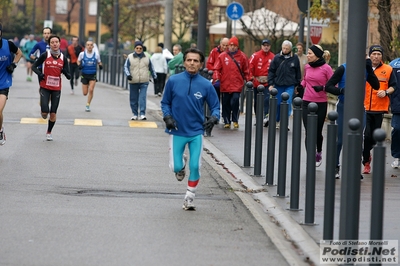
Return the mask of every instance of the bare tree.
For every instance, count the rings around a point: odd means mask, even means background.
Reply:
[[[137,39],[143,42],[159,34],[160,30],[161,5],[160,5],[159,1],[133,0],[120,0],[119,2],[120,10],[119,8],[118,35],[131,39]],[[113,29],[114,19],[114,0],[102,0],[101,4],[102,8],[102,22],[111,30]]]
[[[70,35],[71,30],[71,26],[73,22],[74,22],[72,18],[72,14],[74,13],[74,9],[76,5],[81,1],[77,0],[69,0],[69,4],[68,6],[66,19],[67,23],[67,34]]]
[[[267,9],[263,8],[250,12],[249,12],[239,20],[242,26],[242,30],[256,43],[261,43],[261,39],[270,39],[271,43],[273,49],[278,47],[278,40],[291,39],[296,36],[296,34],[298,31],[298,24],[291,21]]]
[[[174,2],[174,14],[173,19],[175,27],[172,29],[172,33],[178,40],[179,43],[184,37],[194,23],[197,22],[198,12],[198,1],[190,0],[191,1],[179,0]]]
[[[385,52],[383,55],[383,61],[389,61],[393,59],[393,35],[392,26],[393,26],[391,10],[392,6],[392,0],[375,0],[371,3],[376,6],[379,12],[378,26],[378,30],[380,37],[380,44],[383,48]]]

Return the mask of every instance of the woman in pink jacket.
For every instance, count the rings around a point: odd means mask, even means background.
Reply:
[[[333,70],[326,62],[324,58],[324,52],[321,46],[317,45],[313,45],[308,49],[307,58],[309,63],[305,65],[304,72],[304,78],[301,84],[305,89],[303,100],[303,123],[307,132],[307,126],[308,104],[311,102],[315,102],[318,106],[317,114],[318,118],[317,127],[316,160],[316,167],[320,166],[322,162],[322,148],[323,140],[322,131],[327,112],[327,94],[324,89],[324,86],[333,74]]]

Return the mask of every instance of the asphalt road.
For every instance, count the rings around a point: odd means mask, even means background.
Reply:
[[[168,138],[159,115],[159,98],[154,97],[150,86],[147,117],[147,123],[130,123],[131,114],[127,91],[102,84],[97,84],[90,112],[84,112],[86,101],[78,85],[74,96],[70,94],[68,81],[64,80],[57,121],[53,130],[54,142],[45,141],[47,125],[40,117],[37,77],[33,82],[26,82],[25,69],[20,65],[14,72],[14,81],[4,113],[4,125],[8,143],[0,148],[0,265],[288,265],[288,259],[283,256],[274,243],[280,242],[287,246],[280,250],[290,249],[290,244],[281,239],[272,241],[263,228],[266,224],[270,229],[279,231],[278,227],[266,218],[262,227],[236,193],[209,164],[203,161],[202,175],[196,199],[197,211],[188,212],[181,209],[187,181],[178,182],[168,167]],[[300,256],[298,262],[289,264],[302,265]]]

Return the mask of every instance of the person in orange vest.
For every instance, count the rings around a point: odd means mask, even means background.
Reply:
[[[374,130],[381,127],[384,114],[388,113],[390,100],[388,96],[394,92],[397,84],[397,80],[394,72],[391,66],[382,62],[383,50],[382,46],[378,45],[372,45],[369,50],[369,56],[372,62],[372,67],[376,76],[380,82],[380,88],[378,91],[374,90],[370,84],[366,83],[365,91],[364,106],[366,114],[366,123],[364,131],[363,151],[362,158],[362,163],[364,166],[362,173],[365,174],[370,174],[371,168],[370,164],[372,159],[370,151],[376,143],[373,137]]]

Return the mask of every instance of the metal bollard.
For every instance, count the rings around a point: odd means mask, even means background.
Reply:
[[[386,149],[383,143],[386,137],[386,134],[384,130],[379,128],[373,132],[373,136],[377,144],[374,148],[373,154],[374,154],[373,166],[372,183],[371,213],[370,234],[370,239],[377,240],[383,240],[383,226],[384,202],[385,180],[385,151]]]
[[[344,223],[343,223],[346,228],[344,238],[350,240],[357,240],[359,233],[359,217],[360,195],[361,170],[359,165],[360,163],[360,149],[362,141],[362,135],[358,131],[361,125],[360,121],[355,118],[349,119],[348,125],[351,131],[348,134],[348,156],[349,160],[347,169],[342,169],[346,171],[348,180],[347,181],[346,202],[341,202],[341,206],[346,203],[346,210],[344,218],[341,215],[340,219],[344,219]],[[340,232],[344,228],[339,228]],[[352,159],[354,161],[349,161]]]
[[[207,79],[211,80],[213,75],[213,71],[212,70],[208,70],[207,77]]]
[[[278,167],[278,176],[277,193],[277,197],[285,197],[286,185],[286,174],[287,158],[287,154],[288,122],[289,119],[288,114],[289,106],[288,101],[290,97],[289,93],[283,92],[281,96],[282,100],[280,107],[281,120],[280,123],[279,144]]]
[[[176,64],[175,67],[175,74],[178,74],[179,72],[179,64]]]
[[[294,105],[293,112],[293,122],[292,145],[292,160],[291,177],[290,206],[289,210],[294,211],[299,211],[299,202],[300,180],[300,166],[301,148],[302,140],[301,142],[302,122],[302,100],[300,97],[296,97],[293,101]]]
[[[273,88],[270,92],[271,98],[270,96],[269,115],[268,140],[267,156],[266,169],[266,184],[269,186],[273,186],[274,178],[274,172],[275,150],[276,128],[277,99],[276,96],[278,92],[276,88]]]
[[[317,118],[318,118],[316,113],[318,109],[318,105],[312,101],[308,106],[308,111],[310,112],[307,116],[307,138],[306,145],[307,153],[306,178],[305,213],[305,219],[304,224],[309,225],[315,225],[314,221],[315,217],[315,193],[316,165],[316,151],[317,129]]]
[[[328,119],[330,120],[330,124],[327,127],[327,148],[325,184],[325,198],[324,211],[323,234],[323,240],[333,240],[334,224],[334,216],[335,194],[335,176],[336,158],[337,148],[336,144],[337,136],[337,126],[335,123],[338,117],[338,113],[334,111],[330,111],[328,115]]]
[[[262,158],[263,136],[263,114],[264,108],[263,104],[258,104],[257,106],[256,117],[256,127],[255,146],[254,167],[254,176],[260,176],[261,174]],[[263,85],[259,85],[257,88],[258,93],[257,96],[257,101],[259,102],[263,102],[264,98],[264,92],[263,94],[264,89],[265,89]],[[250,122],[250,128],[251,126],[251,120]],[[250,108],[251,110],[251,105]]]
[[[253,90],[253,83],[249,81],[249,82],[246,83],[247,90],[246,91],[246,108],[245,121],[244,142],[244,161],[243,166],[246,167],[250,167],[251,155],[251,149],[252,127],[252,112]]]
[[[203,68],[201,74],[201,76],[205,77],[206,79],[208,75],[208,69],[207,68]]]

